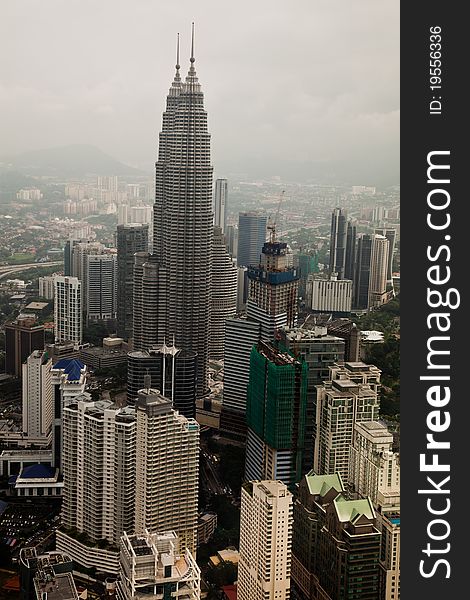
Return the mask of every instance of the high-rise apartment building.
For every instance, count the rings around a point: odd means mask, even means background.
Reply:
[[[164,533],[150,533],[146,531],[141,535],[134,535],[130,536],[124,533],[121,542],[120,575],[117,585],[117,600],[149,600],[177,598],[181,600],[200,600],[200,570],[193,556],[189,550],[181,546],[176,532],[172,531]]]
[[[238,274],[237,269],[226,249],[221,228],[215,225],[213,240],[212,277],[211,310],[209,355],[212,359],[219,360],[223,358],[224,352],[224,338],[225,324],[227,320],[235,316],[237,308],[237,282]]]
[[[87,322],[106,321],[116,320],[117,312],[117,258],[115,254],[103,254],[99,255],[88,255],[86,262],[86,271],[87,293],[84,300]]]
[[[348,481],[354,491],[362,497],[370,497],[375,507],[381,506],[399,504],[400,496],[400,459],[399,454],[393,451],[393,436],[384,424],[376,421],[356,422],[354,429],[353,438],[350,451],[350,463]]]
[[[335,208],[332,213],[330,240],[330,249],[329,272],[330,275],[336,273],[339,280],[344,278],[346,262],[347,232],[347,214],[342,208]]]
[[[350,447],[353,441],[354,427],[357,422],[377,420],[379,412],[379,402],[378,393],[381,371],[375,366],[362,363],[346,363],[339,365],[333,365],[330,369],[330,379],[317,387],[316,411],[316,426],[314,458],[314,471],[319,475],[339,473],[344,481],[348,481],[349,469]]]
[[[74,402],[77,397],[82,395],[85,390],[87,375],[87,367],[82,362],[75,358],[63,358],[54,364],[51,371],[53,394],[53,432],[52,439],[53,465],[61,469],[62,451],[62,421],[63,409]]]
[[[43,325],[38,325],[35,315],[27,315],[29,316],[20,317],[4,326],[5,332],[5,373],[21,377],[22,373],[22,365],[34,350],[43,350],[45,345],[45,330]]]
[[[348,500],[344,492],[343,482],[338,474],[324,475],[317,475],[312,471],[302,479],[296,499],[294,509],[292,573],[293,587],[298,596],[308,600],[346,600],[350,598],[361,600],[377,600],[379,596],[379,560],[381,544],[381,534],[376,525],[376,514],[370,499]]]
[[[384,424],[375,421],[356,422],[350,454],[349,482],[352,492],[361,497],[370,497],[373,504],[377,511],[377,528],[381,531],[382,535],[380,558],[380,576],[381,596],[382,600],[398,600],[400,596],[400,459],[399,454],[393,451],[393,436]]]
[[[290,599],[291,569],[292,520],[292,495],[284,484],[278,481],[254,481],[243,484],[241,496],[240,548],[237,595],[237,600],[286,600]]]
[[[84,393],[63,409],[63,441],[62,464],[64,484],[61,520],[63,528],[57,533],[57,548],[69,554],[75,562],[86,568],[95,567],[106,572],[118,574],[119,542],[124,531],[132,533],[134,529],[135,487],[136,469],[135,455],[136,451],[136,422],[135,409],[131,407],[118,408],[109,400],[91,401],[90,394]],[[105,540],[99,549],[96,543]],[[82,534],[78,540],[74,532]]]
[[[263,246],[266,242],[267,226],[267,216],[257,212],[243,212],[239,214],[238,231],[237,265],[246,267],[259,265],[260,260],[260,256]]]
[[[38,282],[39,290],[38,292],[40,297],[51,301],[54,297],[54,276],[46,276],[44,277],[39,277]]]
[[[82,283],[84,299],[86,296],[87,262],[87,256],[92,255],[97,256],[105,253],[107,250],[103,244],[99,242],[88,240],[77,241],[75,239],[71,249],[71,275],[78,278]]]
[[[197,356],[195,352],[178,349],[172,345],[163,344],[149,349],[149,351],[133,351],[128,354],[127,385],[127,400],[129,404],[136,404],[139,390],[143,389],[146,375],[150,376],[153,385],[167,398],[171,400],[172,407],[187,418],[195,418],[196,387],[197,369]]]
[[[75,239],[71,238],[65,243],[64,250],[64,276],[74,276],[73,269],[73,252],[75,245],[86,240]]]
[[[246,451],[245,478],[248,481],[256,479],[273,479],[281,481],[292,490],[301,479],[306,439],[305,438],[307,391],[307,366],[302,358],[297,359],[287,352],[283,352],[273,345],[261,341],[252,350],[251,355],[246,417],[248,430]]]
[[[65,342],[70,341],[77,345],[82,344],[83,334],[83,325],[82,302],[81,283],[77,277],[56,276],[55,281],[54,323],[55,331],[55,342]]]
[[[197,535],[198,493],[199,426],[194,419],[188,419],[174,410],[170,400],[162,396],[158,390],[147,387],[139,391],[136,408],[137,418],[135,497],[135,533],[141,536],[146,530],[153,532],[176,531],[182,547],[188,548],[191,553],[195,553]]]
[[[133,322],[133,297],[135,252],[148,252],[148,246],[149,242],[148,237],[149,226],[146,224],[124,224],[117,227],[116,241],[117,251],[117,331],[119,336],[126,339],[132,338]]]
[[[224,235],[226,231],[227,215],[228,184],[227,179],[217,179],[215,182],[214,205],[214,225],[220,228]]]
[[[32,443],[46,445],[51,441],[53,413],[53,398],[51,374],[52,361],[44,350],[34,350],[22,367],[22,407],[23,431]]]

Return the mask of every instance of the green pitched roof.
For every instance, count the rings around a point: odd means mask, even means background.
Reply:
[[[376,515],[373,507],[370,498],[355,500],[347,500],[342,496],[338,496],[333,502],[340,522],[348,522],[355,523],[361,516],[365,516],[368,519],[375,519]]]
[[[341,478],[339,474],[323,475],[316,475],[312,469],[305,477],[309,490],[312,495],[316,495],[325,496],[332,488],[339,492],[344,492],[344,486]]]

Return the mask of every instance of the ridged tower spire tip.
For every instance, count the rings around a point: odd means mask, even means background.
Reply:
[[[195,62],[194,53],[194,22],[192,22],[192,26],[191,43],[191,53],[190,62],[193,63]]]

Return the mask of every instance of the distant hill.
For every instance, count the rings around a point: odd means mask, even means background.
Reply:
[[[127,165],[102,152],[99,148],[89,145],[71,145],[66,146],[26,152],[13,157],[3,158],[0,162],[7,163],[9,167],[28,175],[37,176],[41,175],[63,177],[80,177],[88,175],[131,175],[138,176],[143,174],[143,172]]]

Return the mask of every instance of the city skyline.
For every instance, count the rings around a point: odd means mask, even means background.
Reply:
[[[81,2],[37,4],[29,0],[18,5],[4,7],[1,29],[4,46],[0,103],[5,125],[0,146],[0,159],[28,150],[72,144],[92,144],[128,163],[150,172],[155,142],[152,132],[157,130],[165,88],[168,48],[173,48],[176,31],[181,33],[183,56],[189,56],[190,22],[195,20],[198,59],[204,66],[204,81],[208,82],[210,125],[214,138],[213,154],[217,177],[237,173],[278,175],[302,179],[316,177],[346,179],[354,174],[372,184],[398,182],[398,57],[398,6],[390,1],[379,5],[368,0],[333,11],[322,1],[297,3],[296,12],[278,2],[274,11],[265,1],[249,6],[249,19],[243,5],[222,8],[206,0],[194,7],[186,1],[177,7],[157,7],[144,0],[131,7],[127,0],[117,9],[105,0],[99,7]],[[22,22],[23,36],[12,38],[10,22]],[[28,138],[16,133],[28,128]],[[37,51],[38,34],[41,51]]]

